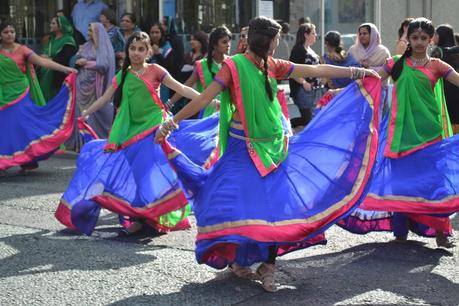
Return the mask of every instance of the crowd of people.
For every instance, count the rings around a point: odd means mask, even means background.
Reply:
[[[300,23],[289,60],[277,59],[275,55],[282,26],[268,17],[255,17],[242,29],[236,55],[229,56],[232,33],[224,26],[217,27],[208,35],[203,32],[192,33],[190,53],[185,55],[182,41],[177,37],[173,19],[167,17],[150,25],[146,34],[136,24],[136,16],[127,12],[121,16],[120,27],[116,26],[115,13],[99,1],[92,1],[91,14],[83,14],[85,2],[78,2],[72,14],[73,23],[60,13],[50,21],[50,32],[40,55],[16,42],[15,27],[10,21],[0,24],[0,124],[7,133],[0,134],[0,172],[17,165],[26,172],[38,167],[38,162],[63,149],[78,151],[77,168],[55,212],[56,219],[74,231],[90,235],[96,226],[101,208],[107,209],[119,215],[122,235],[133,235],[148,226],[158,232],[189,229],[188,217],[192,211],[197,221],[196,256],[198,262],[219,269],[226,268],[239,277],[259,280],[266,291],[276,292],[275,265],[277,257],[302,248],[326,243],[325,231],[334,224],[359,235],[374,231],[392,231],[397,242],[406,242],[410,230],[418,235],[435,238],[439,247],[453,248],[450,216],[459,211],[458,143],[459,109],[457,102],[459,57],[453,30],[448,24],[435,27],[426,18],[409,18],[403,21],[399,30],[395,56],[383,45],[377,27],[370,22],[358,26],[356,43],[348,50],[343,50],[340,32],[330,30],[324,38],[327,53],[320,56],[311,48],[317,37],[315,25],[310,22]],[[300,117],[289,119],[285,98],[278,88],[278,81],[289,79],[291,97],[300,110]],[[302,132],[292,135],[292,128],[307,126]],[[250,267],[260,262],[255,271]]]

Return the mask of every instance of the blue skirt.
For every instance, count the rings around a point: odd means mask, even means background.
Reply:
[[[377,159],[371,182],[369,186],[369,192],[361,207],[354,212],[350,217],[339,222],[340,226],[354,233],[363,234],[373,231],[394,231],[396,236],[406,235],[409,230],[419,235],[427,237],[435,236],[437,231],[442,231],[449,236],[453,231],[448,217],[459,210],[459,136],[450,137],[428,146],[421,150],[400,158],[389,158],[384,156],[389,114],[386,114],[380,126],[380,139]]]
[[[231,133],[237,137],[229,137],[227,149],[215,165],[208,171],[196,166],[183,153],[172,159],[181,181],[194,196],[194,208],[198,229],[196,248],[197,261],[219,269],[235,262],[244,266],[267,260],[270,246],[277,246],[279,256],[298,249],[325,242],[324,231],[358,206],[366,191],[366,183],[371,172],[377,148],[377,135],[374,128],[378,118],[373,116],[374,103],[379,101],[379,81],[368,78],[365,83],[358,82],[350,86],[315,118],[303,132],[290,139],[288,156],[278,169],[263,177],[259,173],[249,155],[244,138],[244,132],[232,124]]]
[[[77,170],[62,198],[55,215],[58,220],[71,229],[90,235],[96,226],[101,207],[124,216],[143,219],[159,231],[177,230],[190,227],[186,218],[178,224],[167,224],[160,218],[166,214],[176,211],[185,215],[188,200],[174,170],[169,161],[178,152],[183,152],[193,157],[193,161],[203,165],[216,146],[216,136],[218,128],[218,114],[203,120],[194,120],[182,123],[180,128],[170,136],[177,148],[172,151],[153,142],[156,129],[148,135],[123,149],[112,153],[104,152],[105,140],[95,140],[88,143],[84,146],[77,161]]]
[[[15,166],[24,166],[48,158],[70,135],[74,127],[73,120],[75,105],[75,96],[74,91],[75,75],[73,74],[67,77],[59,93],[44,106],[39,106],[34,103],[29,92],[18,101],[0,110],[0,128],[2,132],[0,134],[0,170],[4,170]]]

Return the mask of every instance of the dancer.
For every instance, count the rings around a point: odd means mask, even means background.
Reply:
[[[56,148],[68,138],[73,128],[74,98],[74,88],[75,74],[67,78],[58,95],[47,104],[39,87],[32,64],[62,72],[68,74],[77,70],[64,66],[39,56],[26,46],[16,43],[16,33],[13,24],[8,22],[3,22],[0,26],[0,127],[4,132],[0,137],[0,171],[15,166],[21,166],[22,170],[31,170],[38,167],[38,160],[47,158]]]
[[[86,118],[108,103],[113,96],[117,112],[108,140],[94,140],[84,145],[77,162],[77,170],[62,198],[55,214],[58,220],[71,229],[90,235],[95,227],[102,207],[126,217],[121,218],[122,225],[131,233],[140,229],[141,225],[139,221],[143,220],[160,232],[189,228],[187,217],[190,210],[187,200],[175,172],[168,162],[169,156],[165,155],[160,146],[154,143],[152,134],[156,129],[168,116],[159,97],[159,85],[163,83],[191,99],[199,94],[191,88],[184,86],[171,77],[165,69],[158,65],[144,63],[150,51],[150,43],[148,35],[143,32],[135,32],[129,38],[126,45],[126,57],[121,70],[113,80],[113,83],[99,99],[83,112],[83,117]],[[194,161],[203,165],[215,146],[215,137],[218,118],[211,119],[186,126],[176,136],[176,144],[178,148],[195,156]]]
[[[395,83],[392,94],[392,106],[382,122],[378,157],[368,195],[361,207],[348,218],[338,223],[343,227],[353,232],[362,234],[372,231],[393,231],[397,241],[406,241],[409,230],[426,237],[436,237],[437,246],[453,247],[447,236],[453,232],[448,217],[459,210],[458,192],[459,188],[459,179],[457,174],[459,170],[458,151],[459,138],[452,135],[445,102],[441,95],[436,95],[435,85],[441,77],[459,87],[459,74],[449,65],[439,59],[431,58],[427,55],[428,45],[436,32],[430,20],[418,17],[410,22],[407,29],[408,47],[403,55],[391,58],[380,73],[383,79],[391,76]]]
[[[192,86],[196,84],[198,92],[203,92],[213,81],[216,74],[221,68],[222,62],[226,59],[230,49],[232,34],[225,26],[215,28],[210,34],[209,41],[209,49],[206,58],[195,63],[195,71],[184,84],[188,86]],[[196,118],[201,119],[207,117],[218,111],[218,104],[221,97],[217,96],[212,104],[201,110]],[[177,101],[181,98],[181,95],[176,93],[170,100],[166,102],[166,107],[170,109],[174,104]]]
[[[365,78],[366,84],[356,83],[354,87],[348,87],[344,98],[320,114],[321,120],[315,120],[305,132],[293,137],[290,146],[280,107],[276,97],[277,85],[276,79],[305,77],[335,77],[377,75],[374,71],[361,68],[354,69],[324,65],[299,65],[270,57],[278,44],[281,26],[273,20],[265,17],[257,17],[249,22],[248,51],[244,54],[238,54],[226,60],[214,80],[198,98],[192,100],[185,108],[162,124],[156,135],[156,140],[167,147],[167,142],[163,139],[183,120],[206,106],[223,90],[220,112],[219,143],[222,155],[210,171],[206,171],[190,162],[184,154],[178,154],[172,159],[180,179],[195,196],[194,206],[198,229],[196,248],[197,261],[219,269],[229,266],[231,271],[240,277],[254,277],[249,265],[262,261],[256,272],[264,289],[270,292],[275,291],[274,266],[276,256],[298,249],[325,242],[322,232],[359,204],[359,199],[364,190],[367,177],[371,170],[377,140],[371,128],[374,124],[372,101],[378,101],[379,81],[373,78]]]

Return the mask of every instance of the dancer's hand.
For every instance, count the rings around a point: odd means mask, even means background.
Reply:
[[[375,77],[373,78],[381,79],[381,77],[375,70],[371,69],[364,69],[364,75],[366,76]]]
[[[212,108],[216,109],[218,112],[220,109],[220,101],[217,99],[213,99],[210,104]]]
[[[65,73],[68,74],[74,73],[78,73],[78,70],[74,68],[68,67],[66,67]]]

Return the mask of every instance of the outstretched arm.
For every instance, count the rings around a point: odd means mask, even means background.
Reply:
[[[446,77],[446,80],[453,84],[457,86],[459,86],[459,74],[454,70],[452,70],[450,74]]]
[[[189,87],[192,87],[196,82],[198,78],[197,77],[196,73],[192,73],[190,77],[182,84]],[[181,98],[183,96],[179,93],[177,92],[170,98],[170,102],[171,106]]]
[[[98,110],[107,103],[108,103],[113,96],[116,90],[113,86],[112,84],[110,87],[108,87],[104,94],[98,99],[87,109],[83,111],[82,116],[84,118],[85,118],[94,112]]]
[[[289,78],[311,77],[315,77],[336,78],[342,78],[349,77],[353,78],[352,71],[355,71],[352,69],[360,69],[362,72],[363,76],[370,76],[380,78],[379,74],[373,70],[364,68],[342,67],[325,64],[313,65],[299,64],[295,64],[294,68]]]
[[[211,102],[213,98],[217,95],[223,90],[222,85],[215,81],[213,81],[206,89],[206,90],[191,101],[180,111],[171,119],[171,124],[176,126],[180,122],[185,119],[193,115],[206,106]],[[163,126],[158,130],[155,137],[155,142],[161,142],[167,135],[172,129],[164,130]]]
[[[44,67],[53,70],[59,71],[68,74],[73,72],[77,72],[77,70],[76,69],[61,65],[47,58],[42,57],[35,54],[32,54],[28,59],[32,64]]]
[[[181,95],[191,99],[193,99],[199,96],[199,92],[198,92],[192,88],[180,83],[176,80],[169,74],[163,79],[162,83],[168,87]]]

